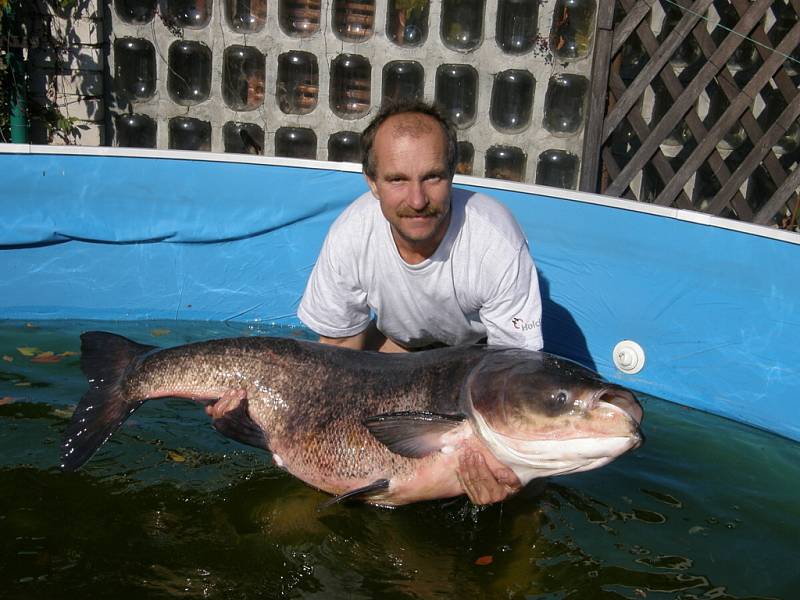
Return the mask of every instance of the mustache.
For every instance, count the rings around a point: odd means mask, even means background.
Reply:
[[[406,207],[398,209],[396,213],[398,217],[404,218],[417,217],[435,217],[440,215],[442,211],[435,207],[429,205],[421,210],[416,210]]]

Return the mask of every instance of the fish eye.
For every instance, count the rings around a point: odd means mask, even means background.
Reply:
[[[565,392],[561,391],[556,395],[555,400],[559,407],[563,407],[566,404],[567,400],[567,396]]]

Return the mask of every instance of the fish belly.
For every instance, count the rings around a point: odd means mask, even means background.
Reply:
[[[301,466],[289,464],[283,465],[291,474],[308,484],[327,493],[339,495],[367,486],[380,479],[389,479],[389,488],[364,500],[369,503],[386,506],[396,506],[421,501],[446,498],[461,495],[463,491],[456,475],[458,457],[454,454],[444,455],[438,452],[437,455],[423,459],[411,459],[413,464],[394,473],[389,465],[385,470],[378,469],[367,477],[345,477],[326,474],[316,470],[305,469]]]
[[[408,458],[394,453],[373,438],[367,429],[359,423],[354,425],[349,437],[346,426],[331,428],[327,434],[309,435],[300,434],[288,438],[281,436],[271,438],[270,446],[277,464],[306,483],[330,494],[339,495],[367,486],[382,478],[390,481],[388,489],[365,500],[370,503],[382,505],[401,505],[420,501],[454,497],[464,493],[456,474],[460,458],[467,449],[475,447],[475,439],[465,440],[456,448],[448,448],[445,452],[437,451],[423,458]]]

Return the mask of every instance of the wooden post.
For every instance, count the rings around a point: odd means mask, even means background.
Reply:
[[[588,108],[588,118],[585,126],[579,184],[579,190],[587,192],[597,192],[600,157],[602,143],[600,139],[602,132],[606,107],[607,93],[613,31],[614,0],[600,0],[598,6],[595,46],[591,75],[591,84]]]

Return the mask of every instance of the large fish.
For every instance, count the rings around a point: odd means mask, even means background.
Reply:
[[[77,407],[65,434],[61,468],[70,471],[80,468],[142,402],[161,397],[184,397],[209,404],[228,391],[246,395],[237,408],[212,422],[217,430],[233,439],[271,451],[276,463],[308,484],[335,495],[331,502],[354,496],[379,505],[398,505],[423,500],[456,496],[464,493],[456,475],[459,458],[465,450],[479,450],[490,467],[509,466],[524,484],[535,478],[595,469],[641,443],[642,409],[630,391],[603,381],[597,375],[575,363],[541,352],[478,345],[445,348],[406,354],[364,352],[286,338],[248,337],[206,341],[165,349],[139,344],[113,333],[91,332],[81,335],[81,366],[91,386]]]

